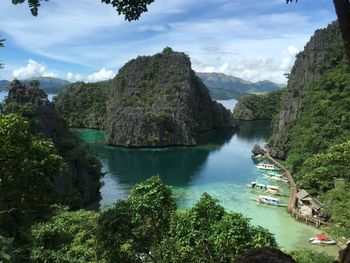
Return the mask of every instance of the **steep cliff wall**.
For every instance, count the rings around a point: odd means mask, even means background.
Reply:
[[[208,90],[191,68],[190,59],[183,53],[173,52],[169,47],[162,52],[150,57],[139,57],[129,62],[121,69],[111,85],[111,95],[107,105],[107,143],[115,145],[138,147],[178,145],[196,145],[198,133],[215,128],[224,128],[236,126],[229,111],[219,104],[211,100]]]
[[[59,117],[53,104],[48,100],[45,92],[41,89],[34,85],[24,85],[16,80],[11,83],[9,93],[6,100],[5,109],[8,113],[12,112],[19,113],[31,121],[31,131],[36,134],[42,135],[52,140],[59,153],[68,165],[68,173],[51,179],[57,188],[60,195],[65,196],[65,204],[75,207],[79,207],[99,198],[100,180],[101,175],[100,164],[94,157],[88,155],[82,146],[79,137],[72,133],[64,120]]]
[[[323,73],[324,69],[323,65],[328,62],[328,56],[327,56],[335,43],[341,41],[341,35],[337,23],[334,22],[324,29],[317,30],[305,47],[303,51],[297,55],[296,61],[290,73],[287,87],[282,97],[282,109],[273,125],[273,134],[269,143],[269,150],[272,155],[279,158],[284,159],[287,157],[288,151],[287,145],[289,137],[289,132],[298,118],[300,114],[303,104],[307,103],[307,98],[303,100],[303,97],[311,82],[320,79]]]

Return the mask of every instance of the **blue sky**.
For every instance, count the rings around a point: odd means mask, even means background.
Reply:
[[[336,18],[331,0],[299,0],[297,4],[286,5],[284,0],[202,0],[156,0],[149,8],[149,12],[142,15],[140,21],[128,23],[122,17],[117,15],[111,6],[103,4],[98,0],[85,0],[73,1],[51,0],[42,4],[38,17],[31,17],[27,4],[13,6],[10,0],[0,0],[0,37],[6,39],[5,48],[0,48],[0,61],[6,64],[5,70],[0,70],[0,79],[24,78],[42,76],[53,76],[71,80],[97,81],[112,78],[127,61],[140,55],[151,55],[160,51],[168,45],[175,50],[187,53],[191,58],[193,68],[198,71],[226,73],[252,81],[268,79],[280,83],[286,82],[283,74],[290,71],[296,53],[301,51],[315,30],[324,27]]]

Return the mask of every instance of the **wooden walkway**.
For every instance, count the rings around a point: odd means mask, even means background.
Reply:
[[[319,219],[301,214],[297,206],[297,198],[296,196],[298,192],[298,188],[297,187],[294,179],[290,171],[284,166],[279,162],[272,157],[266,151],[265,156],[265,157],[275,165],[281,168],[281,169],[284,173],[284,175],[288,178],[290,185],[290,196],[288,204],[288,212],[292,214],[293,217],[300,221],[304,221],[304,222],[313,224],[317,227],[319,227],[326,224],[326,223]]]

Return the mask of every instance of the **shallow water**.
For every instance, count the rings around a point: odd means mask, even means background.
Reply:
[[[320,231],[307,225],[298,222],[286,212],[286,208],[269,207],[258,204],[251,199],[257,198],[258,194],[250,191],[246,185],[252,181],[267,182],[260,171],[255,168],[256,160],[252,160],[250,151],[255,143],[264,144],[269,136],[270,131],[268,122],[244,122],[238,132],[231,130],[218,130],[204,134],[199,145],[195,147],[172,147],[149,149],[130,149],[119,147],[107,146],[103,144],[104,137],[103,132],[94,130],[79,130],[84,140],[88,142],[90,151],[98,157],[102,163],[103,169],[106,174],[103,180],[105,184],[101,189],[102,199],[96,208],[111,204],[119,199],[125,198],[134,184],[141,182],[155,174],[159,174],[163,182],[172,186],[175,198],[179,209],[189,208],[199,199],[202,193],[206,192],[218,199],[225,208],[232,211],[239,212],[250,218],[253,225],[260,225],[267,228],[274,234],[281,248],[289,250],[299,247],[306,247],[324,251],[332,255],[337,255],[337,247],[316,247],[308,243],[308,238],[313,236]],[[271,182],[280,186],[286,196],[280,199],[287,203],[289,189],[287,184]]]

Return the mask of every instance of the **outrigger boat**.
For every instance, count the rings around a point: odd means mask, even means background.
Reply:
[[[311,244],[322,245],[322,244],[327,245],[335,245],[337,242],[334,240],[330,239],[327,235],[323,234],[320,234],[316,235],[316,237],[313,237],[309,239],[309,241]]]
[[[285,178],[283,178],[283,176],[278,174],[274,175],[265,174],[264,177],[272,180],[279,181],[287,183],[289,182],[289,180]]]
[[[285,207],[288,205],[284,203],[280,203],[282,202],[277,198],[272,197],[268,196],[259,196],[259,198],[255,200],[260,203],[273,206]]]
[[[247,186],[253,190],[262,191],[264,191],[268,193],[277,195],[281,192],[280,191],[279,187],[272,185],[267,185],[256,182],[252,182]]]
[[[279,170],[281,169],[271,164],[261,163],[257,165],[256,164],[256,168],[263,170],[267,170],[274,171]]]

